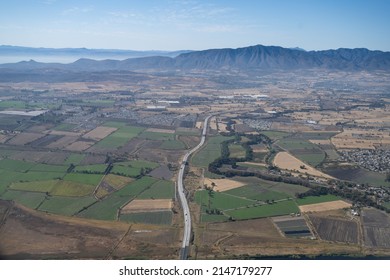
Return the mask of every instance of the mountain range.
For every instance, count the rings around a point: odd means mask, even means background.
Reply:
[[[201,51],[180,51],[176,53],[173,52],[163,56],[161,53],[152,53],[150,57],[146,52],[144,57],[130,58],[122,60],[107,59],[103,60],[96,60],[84,58],[78,60],[72,63],[65,64],[57,63],[42,63],[31,60],[17,63],[0,64],[0,68],[15,70],[54,69],[73,71],[81,71],[90,72],[118,70],[123,71],[154,71],[177,70],[280,70],[310,69],[349,70],[347,71],[378,70],[390,71],[390,52],[374,51],[362,48],[352,49],[341,48],[336,50],[314,51],[307,51],[297,48],[292,49],[274,46],[269,46],[257,45],[248,47],[233,49],[213,49]],[[74,52],[78,51],[82,53],[84,49],[70,49]]]

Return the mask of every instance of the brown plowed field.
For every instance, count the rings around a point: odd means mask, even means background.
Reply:
[[[308,215],[316,231],[321,239],[331,241],[350,243],[358,243],[358,224],[354,221],[337,219],[325,217],[321,217],[313,215]]]

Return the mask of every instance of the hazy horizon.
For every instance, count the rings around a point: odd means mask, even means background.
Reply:
[[[372,50],[390,51],[390,41],[387,30],[390,22],[387,12],[390,8],[390,1],[288,1],[284,0],[272,1],[203,1],[191,0],[181,1],[173,0],[157,1],[153,0],[134,2],[116,0],[108,2],[47,0],[33,1],[20,0],[3,3],[0,13],[0,45],[57,48],[74,48],[171,51],[176,50],[199,50],[221,48],[236,48],[260,44],[268,46],[279,46],[287,48],[299,47],[309,51],[345,48],[366,48]]]

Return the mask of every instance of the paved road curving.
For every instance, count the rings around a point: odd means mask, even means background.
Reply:
[[[183,182],[184,176],[184,171],[189,157],[203,146],[205,142],[207,132],[208,122],[211,116],[208,116],[204,122],[201,140],[199,144],[195,147],[186,153],[182,161],[179,172],[177,181],[178,191],[179,196],[183,211],[184,221],[184,231],[181,250],[180,251],[180,259],[187,259],[189,247],[191,236],[191,216],[186,196]]]

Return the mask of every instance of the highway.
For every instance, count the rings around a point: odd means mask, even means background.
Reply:
[[[177,182],[178,192],[181,204],[183,210],[184,224],[184,231],[181,250],[180,251],[180,259],[182,260],[187,259],[189,248],[190,241],[191,237],[191,215],[186,196],[183,182],[184,178],[184,173],[185,167],[189,157],[203,146],[205,142],[207,132],[208,122],[211,116],[207,116],[204,122],[201,140],[199,144],[195,147],[186,153],[182,160],[178,176]]]

